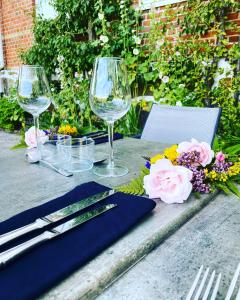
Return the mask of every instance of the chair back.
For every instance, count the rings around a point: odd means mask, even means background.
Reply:
[[[165,105],[153,104],[152,108],[149,115],[142,133],[141,139],[171,144],[179,143],[183,141],[190,141],[192,137],[198,140],[206,142],[212,145],[217,128],[221,112],[221,108],[209,108],[189,107],[169,106]]]

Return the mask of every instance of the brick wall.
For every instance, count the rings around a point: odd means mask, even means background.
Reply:
[[[5,62],[5,66],[8,68],[20,66],[21,62],[19,57],[19,53],[21,50],[25,50],[31,46],[33,40],[32,29],[32,15],[35,10],[35,0],[0,0],[0,27],[3,38],[3,43]],[[149,10],[143,10],[143,21],[144,31],[148,31],[151,25],[150,23]],[[229,21],[236,23],[240,28],[240,13],[231,12],[228,17]],[[234,43],[238,41],[239,33],[232,31],[227,32],[230,43]],[[202,38],[215,42],[215,37],[214,32],[211,32]],[[164,6],[156,8],[157,15],[160,19],[164,11]],[[171,6],[175,9],[181,10],[184,2]],[[134,0],[134,6],[137,7],[140,0]],[[175,34],[172,31],[170,35]],[[177,25],[176,28],[177,31]]]
[[[143,11],[143,20],[142,24],[144,28],[142,32],[148,32],[150,28],[151,24],[151,19],[149,14],[150,10],[149,9]],[[228,18],[227,22],[232,22],[236,24],[240,29],[240,13],[234,12],[232,12],[228,14]],[[234,43],[238,42],[239,34],[239,32],[231,30],[227,30],[226,32],[230,43]],[[164,20],[164,17],[163,17],[165,6],[155,7],[155,13],[157,18]],[[210,32],[204,36],[202,36],[202,39],[208,40],[211,42],[217,43],[216,42],[215,32]],[[182,3],[173,4],[172,7],[173,10],[178,10],[178,14],[181,14],[185,2],[180,2]],[[174,31],[169,32],[169,37],[170,39],[174,37],[174,34],[176,34],[178,30],[177,22],[175,21],[176,22]],[[138,0],[134,0],[134,5],[137,6],[139,1]]]
[[[21,63],[19,56],[19,53],[23,50],[25,50],[31,46],[33,38],[32,31],[32,17],[34,10],[35,4],[35,0],[0,0],[0,10],[1,32],[3,40],[3,47],[4,53],[5,67],[10,68],[19,66]]]

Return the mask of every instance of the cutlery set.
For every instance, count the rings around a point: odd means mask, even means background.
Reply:
[[[59,225],[45,231],[41,234],[23,243],[16,246],[5,251],[0,253],[0,268],[7,264],[10,261],[23,253],[36,246],[48,240],[50,240],[82,224],[87,222],[96,217],[116,207],[116,204],[109,204],[90,210],[71,219]],[[37,219],[32,223],[1,235],[0,236],[0,246],[5,244],[25,234],[38,229],[43,228],[48,225],[53,224],[85,209],[113,195],[115,192],[113,189],[108,191],[102,192],[86,198],[79,201],[63,208],[43,217]]]

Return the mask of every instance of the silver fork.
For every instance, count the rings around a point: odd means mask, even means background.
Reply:
[[[232,295],[234,291],[235,286],[237,282],[240,272],[240,263],[239,263],[233,277],[226,295],[225,300],[230,300]],[[237,294],[236,299],[236,300],[240,300],[240,286]]]
[[[214,280],[216,274],[215,269],[212,273],[209,280],[207,285],[204,291],[204,286],[208,276],[209,270],[209,268],[207,268],[202,277],[202,279],[200,283],[198,288],[197,288],[201,275],[203,271],[203,265],[202,265],[199,270],[190,289],[186,298],[186,300],[198,300],[203,292],[205,292],[204,293],[202,298],[200,299],[205,300],[206,300],[210,294],[210,293]],[[210,300],[215,300],[218,290],[220,284],[221,276],[221,272],[217,277],[211,296]],[[194,293],[195,295],[193,299],[193,297]]]

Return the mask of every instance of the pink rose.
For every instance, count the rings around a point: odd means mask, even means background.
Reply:
[[[37,144],[35,134],[35,128],[34,126],[29,129],[28,130],[25,134],[25,142],[27,145],[29,150],[30,149],[37,147]],[[38,133],[39,143],[44,144],[49,138],[43,130],[38,130]]]
[[[193,175],[192,171],[182,166],[174,166],[170,160],[166,159],[161,159],[151,166],[150,170],[150,174],[144,177],[144,188],[146,192],[150,198],[159,198],[163,201],[170,204],[173,203],[183,203],[189,196],[192,190],[192,185],[191,180]]]
[[[225,156],[221,151],[217,153],[216,156],[216,160],[221,162],[225,160]]]
[[[209,164],[210,164],[214,156],[214,153],[209,144],[205,142],[199,142],[195,139],[192,139],[191,142],[183,142],[178,145],[177,152],[181,154],[182,153],[196,151],[200,153],[200,164],[204,167]]]

